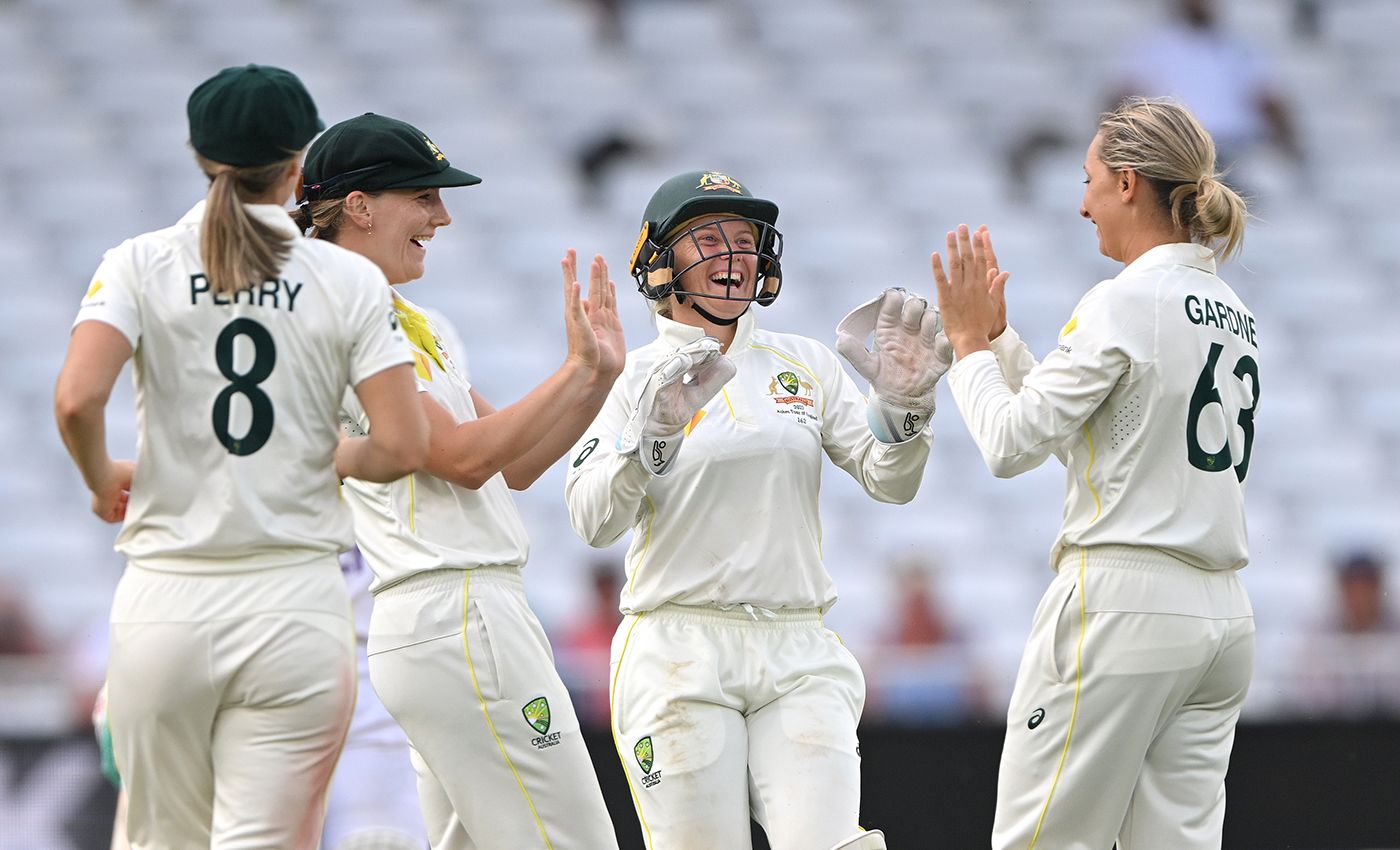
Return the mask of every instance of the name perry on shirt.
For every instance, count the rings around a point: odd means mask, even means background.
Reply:
[[[267,280],[258,285],[246,288],[231,294],[214,292],[205,274],[199,273],[190,276],[190,296],[192,305],[198,305],[201,296],[207,296],[209,301],[218,305],[228,305],[241,302],[254,306],[267,306],[269,301],[272,309],[280,309],[284,302],[288,312],[294,312],[294,302],[304,283],[299,282],[293,283],[285,279]]]
[[[1255,317],[1218,301],[1214,301],[1192,294],[1185,297],[1184,306],[1188,320],[1194,324],[1222,329],[1236,335],[1257,348],[1255,325]]]

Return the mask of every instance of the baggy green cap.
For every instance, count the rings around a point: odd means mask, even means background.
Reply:
[[[267,165],[288,159],[304,148],[323,127],[311,96],[295,74],[273,66],[249,64],[225,69],[197,87],[189,97],[187,104],[191,146],[201,155],[216,162],[239,167]]]
[[[481,178],[451,166],[444,154],[424,133],[406,122],[372,113],[366,113],[331,126],[310,148],[303,169],[303,200],[310,201],[347,196],[350,192],[405,188],[457,187],[481,183]]]

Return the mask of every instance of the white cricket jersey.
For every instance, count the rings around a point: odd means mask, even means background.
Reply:
[[[1211,250],[1188,242],[1154,247],[1129,265],[1115,278],[1098,284],[1085,295],[1059,336],[1059,346],[1038,365],[1010,330],[994,343],[994,352],[978,352],[956,363],[950,373],[954,397],[991,470],[1004,478],[1035,468],[1053,451],[1067,466],[1067,497],[1062,528],[1050,555],[1053,567],[1065,547],[1118,544],[1156,548],[1202,569],[1239,569],[1249,560],[1243,500],[1259,392],[1256,321],[1233,291],[1217,275]]]
[[[931,430],[897,446],[876,442],[866,422],[867,403],[829,348],[809,338],[757,330],[752,310],[741,318],[727,354],[737,367],[737,374],[691,422],[671,473],[653,478],[634,456],[615,452],[616,438],[633,409],[656,359],[703,336],[702,330],[657,316],[659,339],[632,352],[598,417],[572,451],[565,491],[572,524],[584,541],[598,548],[612,544],[631,528],[634,536],[626,559],[627,581],[620,600],[624,614],[651,610],[665,603],[725,606],[748,604],[765,608],[830,608],[837,595],[822,561],[818,502],[824,453],[879,501],[905,503],[917,494],[932,441]]]
[[[339,498],[333,456],[340,434],[335,413],[347,388],[387,368],[410,361],[391,304],[384,276],[369,260],[331,244],[302,238],[285,210],[275,205],[245,205],[250,216],[296,237],[279,278],[233,295],[215,295],[205,275],[198,248],[205,202],[200,202],[173,226],[130,239],[105,254],[73,323],[100,320],[120,330],[133,347],[138,429],[137,469],[124,524],[115,547],[131,561],[148,568],[202,572],[249,571],[297,564],[343,550],[352,543],[351,516]]]
[[[530,548],[525,527],[502,474],[495,475],[476,491],[421,471],[384,485],[347,478],[344,489],[354,515],[356,541],[376,576],[370,588],[373,593],[416,574],[436,569],[470,569],[481,566],[524,566]],[[431,394],[459,423],[477,418],[468,379],[445,345],[456,333],[437,327],[424,311],[395,292],[394,305],[414,359],[419,391]],[[367,431],[368,421],[356,397],[346,393],[343,411]]]

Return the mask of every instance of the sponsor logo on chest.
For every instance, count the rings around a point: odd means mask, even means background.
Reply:
[[[818,424],[818,419],[815,408],[814,393],[814,386],[808,381],[801,378],[793,371],[782,371],[775,375],[768,386],[767,394],[772,400],[778,413],[794,419],[801,424]]]

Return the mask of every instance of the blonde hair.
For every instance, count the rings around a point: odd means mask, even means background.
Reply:
[[[315,238],[335,242],[345,210],[345,196],[304,203],[291,213],[292,220],[308,238]]]
[[[289,256],[294,237],[248,215],[244,205],[248,199],[262,196],[284,177],[294,157],[267,165],[239,167],[216,162],[196,153],[197,162],[210,181],[200,238],[200,254],[211,288],[217,293],[230,293],[245,289],[277,276]]]
[[[1112,171],[1132,170],[1148,180],[1176,229],[1185,230],[1193,241],[1213,247],[1218,258],[1227,259],[1241,247],[1248,213],[1245,199],[1224,183],[1216,169],[1216,148],[1210,135],[1186,108],[1172,99],[1125,98],[1116,109],[1102,115],[1098,124],[1101,161]]]

